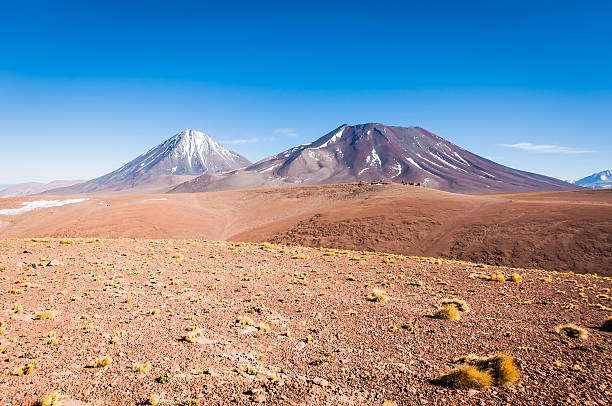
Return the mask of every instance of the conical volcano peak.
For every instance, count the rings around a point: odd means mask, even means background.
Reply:
[[[245,167],[251,163],[246,158],[237,153],[227,149],[208,135],[203,132],[191,129],[185,129],[111,173],[78,185],[77,192],[117,191],[138,188],[154,187],[162,189],[194,176],[229,171]]]
[[[260,161],[240,171],[217,175],[206,175],[177,187],[172,191],[205,191],[235,189],[247,185],[251,187],[267,187],[291,185],[337,183],[364,181],[385,181],[416,184],[446,191],[465,193],[497,193],[523,191],[564,190],[577,188],[565,182],[539,175],[512,169],[495,163],[470,152],[418,126],[405,127],[390,126],[375,122],[354,125],[342,125],[309,144],[300,145]]]

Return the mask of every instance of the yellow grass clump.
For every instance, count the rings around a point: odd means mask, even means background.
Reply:
[[[200,328],[195,327],[195,328],[188,330],[188,333],[184,336],[183,340],[187,342],[192,343],[197,337],[201,337],[203,333],[202,332]]]
[[[57,314],[57,311],[53,310],[45,310],[47,311],[40,312],[35,314],[34,319],[35,320],[41,320],[54,319]]]
[[[521,275],[517,273],[513,273],[511,276],[512,281],[515,282],[522,282],[523,279]]]
[[[66,398],[58,392],[54,391],[49,394],[41,401],[40,405],[43,406],[60,406],[62,401]]]
[[[152,394],[147,401],[147,405],[148,404],[152,406],[156,406],[159,404],[159,400],[160,401],[158,396],[154,394]]]
[[[132,369],[134,372],[143,373],[144,373],[150,370],[151,366],[151,362],[147,362],[143,364],[142,364],[138,362],[134,362],[132,365]]]
[[[589,336],[587,330],[581,327],[571,323],[568,324],[556,326],[554,330],[557,334],[564,334],[570,337],[582,339],[585,339]]]
[[[489,278],[489,280],[493,281],[504,282],[506,279],[504,275],[502,274],[491,274]]]
[[[366,296],[367,301],[378,302],[384,302],[389,299],[389,297],[384,290],[374,289],[370,294]]]
[[[237,318],[236,323],[242,325],[250,326],[254,326],[255,324],[255,323],[250,317],[246,316],[242,316],[242,317]]]
[[[35,361],[28,363],[21,367],[14,369],[11,373],[11,375],[16,376],[20,376],[29,375],[34,369],[36,365],[36,361]]]
[[[10,314],[21,313],[24,311],[23,306],[20,304],[15,303],[13,307],[12,308],[11,307]]]
[[[458,310],[462,312],[466,312],[466,313],[470,311],[469,305],[463,300],[459,299],[443,299],[439,304],[439,306],[452,305],[456,306]]]
[[[493,382],[493,378],[489,372],[480,370],[479,368],[469,365],[463,365],[453,370],[440,378],[441,383],[445,386],[457,389],[464,389],[483,388],[491,386]]]
[[[456,320],[460,319],[460,313],[458,309],[455,305],[451,304],[446,304],[448,305],[445,305],[436,312],[434,316],[437,318],[447,320]]]
[[[108,365],[109,365],[112,360],[113,359],[109,356],[107,355],[105,356],[97,359],[93,361],[92,361],[85,366],[88,368],[97,368],[104,367]]]
[[[504,353],[500,353],[496,355],[487,357],[480,357],[471,355],[457,360],[460,364],[457,368],[440,378],[441,383],[447,386],[458,389],[475,388],[484,388],[492,385],[503,386],[510,385],[518,381],[520,374],[515,361],[512,357]]]
[[[264,331],[266,333],[270,332],[270,327],[262,322],[261,322],[256,326],[258,330]]]

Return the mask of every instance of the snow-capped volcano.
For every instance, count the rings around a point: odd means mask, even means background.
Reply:
[[[574,182],[573,183],[580,186],[591,189],[607,189],[612,188],[612,170],[604,170],[604,171],[597,173],[591,175],[581,179]]]
[[[166,191],[168,187],[185,181],[199,175],[223,172],[237,169],[248,166],[251,162],[241,155],[227,149],[208,135],[199,131],[188,129],[177,134],[116,170],[103,176],[69,188],[56,189],[46,193],[51,194],[59,193],[64,194],[102,192],[115,192],[129,189],[144,192],[159,192]]]
[[[189,129],[179,133],[115,171],[105,176],[110,179],[130,177],[140,173],[154,173],[169,175],[201,175],[201,174],[222,172],[240,168],[249,165],[250,161],[235,152],[228,150],[208,135],[202,132]]]
[[[223,174],[204,175],[176,187],[172,192],[205,191],[259,187],[383,180],[397,182],[415,182],[434,189],[463,193],[489,193],[578,189],[577,187],[557,179],[517,170],[503,166],[467,151],[420,127],[406,127],[386,126],[377,122],[352,126],[343,125],[311,143],[295,147],[254,164],[242,170]]]

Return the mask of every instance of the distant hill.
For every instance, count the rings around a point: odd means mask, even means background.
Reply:
[[[243,169],[221,174],[206,174],[177,186],[169,191],[175,193],[226,190],[246,188],[325,184],[368,181],[414,182],[430,188],[460,193],[496,193],[574,190],[580,187],[560,180],[503,166],[467,151],[420,127],[398,127],[372,123],[352,126],[343,125],[310,144],[298,146],[258,162]]]
[[[46,184],[34,182],[20,184],[8,185],[4,188],[0,187],[0,198],[16,197],[32,195],[42,193],[48,190],[70,186],[85,182],[85,180],[56,180]]]
[[[573,183],[582,187],[593,189],[607,189],[612,188],[612,170],[604,170],[604,171],[590,175],[574,182]]]
[[[196,130],[185,130],[175,135],[161,144],[136,158],[120,168],[108,174],[72,187],[50,190],[47,194],[113,193],[121,192],[165,192],[171,187],[199,175],[234,170],[252,164],[249,160],[235,152],[228,150],[208,135]]]

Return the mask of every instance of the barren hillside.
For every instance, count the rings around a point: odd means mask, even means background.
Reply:
[[[555,405],[563,403],[605,405],[611,397],[612,371],[608,357],[612,342],[610,333],[599,330],[610,311],[610,278],[492,267],[460,262],[372,253],[254,244],[185,240],[0,239],[0,349],[4,361],[0,369],[1,405],[27,405],[64,397],[63,405],[132,405],[136,404],[185,405],[267,404],[272,405],[315,405],[512,404]],[[489,389],[455,389],[456,382],[445,377],[460,357],[475,354],[482,357],[503,352],[504,370],[483,371],[469,384],[492,385]],[[454,311],[454,321],[440,308]],[[576,327],[561,327],[572,322]]]
[[[4,215],[5,210],[16,210],[42,197],[4,199],[0,201],[0,237],[85,237],[190,238],[260,242],[265,241],[312,246],[393,252],[398,254],[431,256],[461,259],[492,264],[612,275],[612,191],[588,191],[501,195],[459,195],[406,185],[366,183],[167,195],[80,196],[77,203],[34,210],[15,215]],[[43,197],[64,204],[69,197]]]

